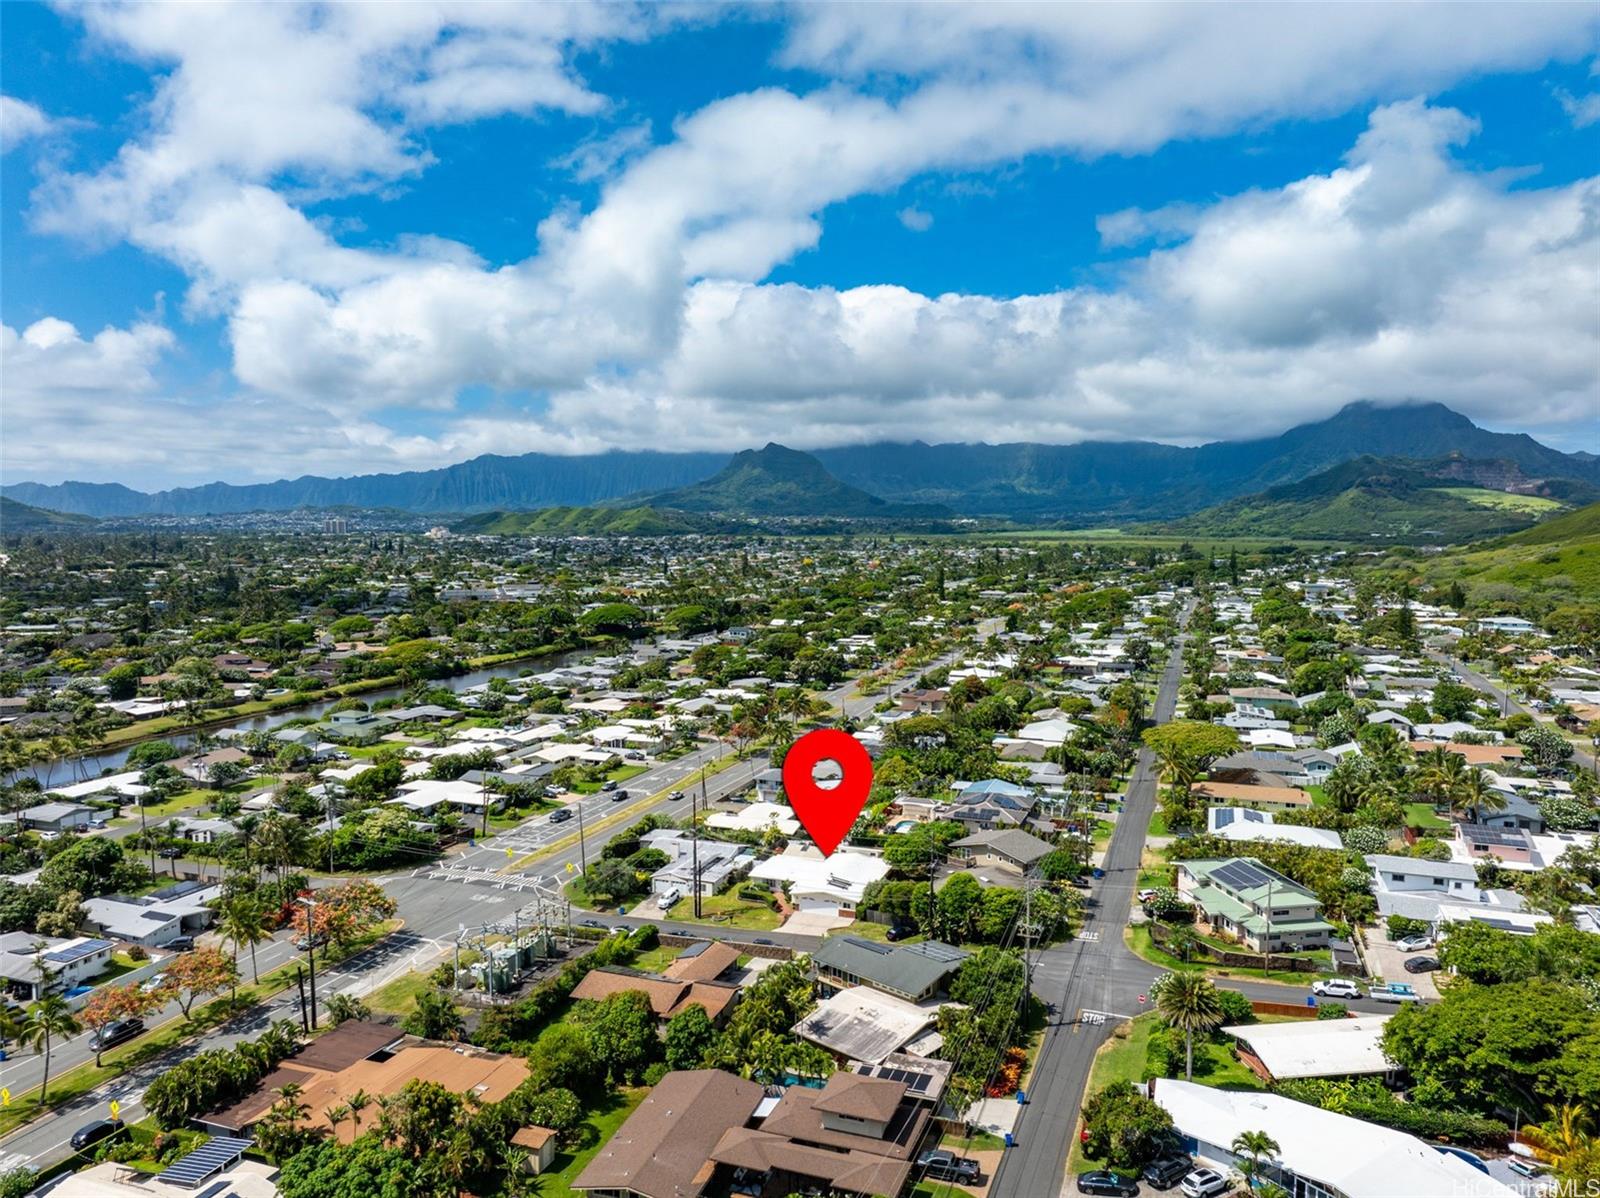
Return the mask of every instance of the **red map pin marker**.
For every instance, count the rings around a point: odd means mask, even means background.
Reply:
[[[865,804],[872,784],[873,766],[866,749],[851,734],[835,729],[818,729],[805,734],[789,750],[781,767],[785,791],[796,814],[824,856],[831,855],[849,830]],[[822,789],[813,778],[814,767],[822,760],[836,761],[842,772],[842,780],[832,789]]]

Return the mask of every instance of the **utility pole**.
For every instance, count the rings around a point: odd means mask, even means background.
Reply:
[[[315,960],[316,938],[314,913],[316,906],[316,901],[306,895],[296,900],[307,909],[306,924],[307,928],[306,941],[310,980],[310,1029],[315,1030],[318,1026]]]
[[[488,834],[489,804],[487,797],[487,772],[480,768],[480,797],[482,804],[482,836],[486,839]]]
[[[574,805],[577,811],[579,825],[580,847],[580,873],[586,873],[586,858],[584,824],[584,815],[582,801],[580,798]]]
[[[691,791],[691,823],[692,869],[694,890],[693,901],[694,917],[699,920],[702,916],[702,898],[698,865],[698,823],[695,810],[693,795]],[[708,801],[706,783],[706,765],[703,763],[700,782],[700,802],[702,811],[708,807]]]
[[[1264,968],[1270,973],[1270,959],[1272,944],[1272,912],[1273,878],[1269,874],[1267,893],[1266,920],[1266,939],[1263,946]]]

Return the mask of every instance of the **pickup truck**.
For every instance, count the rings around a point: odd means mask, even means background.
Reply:
[[[1375,1001],[1399,1003],[1420,1002],[1421,998],[1412,985],[1405,983],[1390,983],[1383,985],[1369,986],[1368,997]]]

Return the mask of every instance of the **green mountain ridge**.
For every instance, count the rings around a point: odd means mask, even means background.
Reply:
[[[648,506],[620,508],[581,507],[568,506],[520,512],[494,511],[468,517],[454,526],[457,532],[498,535],[663,536],[732,530],[732,522],[675,511],[664,511]]]
[[[1427,462],[1367,455],[1345,462],[1310,477],[1223,503],[1159,527],[1169,533],[1198,536],[1259,536],[1342,541],[1384,540],[1405,543],[1464,543],[1535,527],[1543,514],[1556,512],[1557,498],[1588,501],[1600,493],[1593,485],[1577,480],[1531,480],[1497,462],[1476,462],[1453,457]],[[1474,483],[1472,478],[1497,478],[1524,489],[1511,491]]]
[[[1500,545],[1536,545],[1555,544],[1600,537],[1600,502],[1593,502],[1583,507],[1547,518],[1529,529],[1501,538]]]
[[[949,507],[933,504],[894,504],[835,478],[816,457],[771,442],[761,449],[737,452],[722,470],[702,482],[667,491],[630,496],[612,502],[616,504],[701,513],[720,512],[754,516],[831,517],[879,519],[942,519],[953,515]]]
[[[91,517],[32,506],[0,495],[0,537],[10,536],[47,530],[56,531],[78,531],[93,527],[98,522]]]

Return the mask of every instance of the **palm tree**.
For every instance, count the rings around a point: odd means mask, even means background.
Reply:
[[[340,1104],[329,1108],[324,1113],[324,1117],[327,1121],[334,1138],[336,1139],[339,1125],[351,1116],[347,1105]]]
[[[1546,1105],[1550,1117],[1543,1125],[1527,1124],[1520,1129],[1520,1136],[1543,1161],[1561,1170],[1570,1159],[1575,1159],[1590,1148],[1593,1140],[1594,1120],[1587,1107],[1581,1104]]]
[[[1222,1023],[1224,1018],[1218,993],[1214,985],[1201,973],[1180,972],[1165,975],[1156,986],[1156,1008],[1168,1025],[1184,1032],[1186,1053],[1186,1079],[1192,1081],[1192,1047],[1195,1032],[1208,1033]]]
[[[346,1105],[355,1128],[355,1136],[360,1135],[362,1113],[373,1103],[372,1097],[366,1093],[364,1089],[359,1089],[347,1099]]]
[[[291,1132],[295,1129],[298,1121],[309,1113],[309,1106],[300,1100],[304,1087],[299,1083],[289,1082],[273,1091],[279,1096],[280,1101],[274,1105],[273,1109],[283,1120]]]
[[[227,903],[217,928],[224,940],[232,943],[235,972],[234,990],[236,995],[237,985],[237,966],[240,947],[246,945],[250,948],[253,980],[259,984],[259,975],[256,958],[256,948],[266,937],[265,914],[259,902],[252,897],[240,895]]]
[[[1491,777],[1482,768],[1475,768],[1465,774],[1449,798],[1452,812],[1477,823],[1483,811],[1494,812],[1504,810],[1507,805],[1507,796],[1494,788]]]
[[[1234,1155],[1244,1158],[1239,1170],[1246,1178],[1252,1190],[1256,1188],[1256,1178],[1260,1171],[1263,1160],[1273,1158],[1280,1150],[1280,1145],[1265,1131],[1245,1131],[1238,1134],[1229,1146]]]
[[[39,1105],[42,1109],[46,1104],[53,1044],[58,1039],[66,1040],[82,1030],[67,1001],[58,994],[47,994],[30,1007],[17,1032],[18,1042],[42,1055],[43,1069],[40,1091]]]

